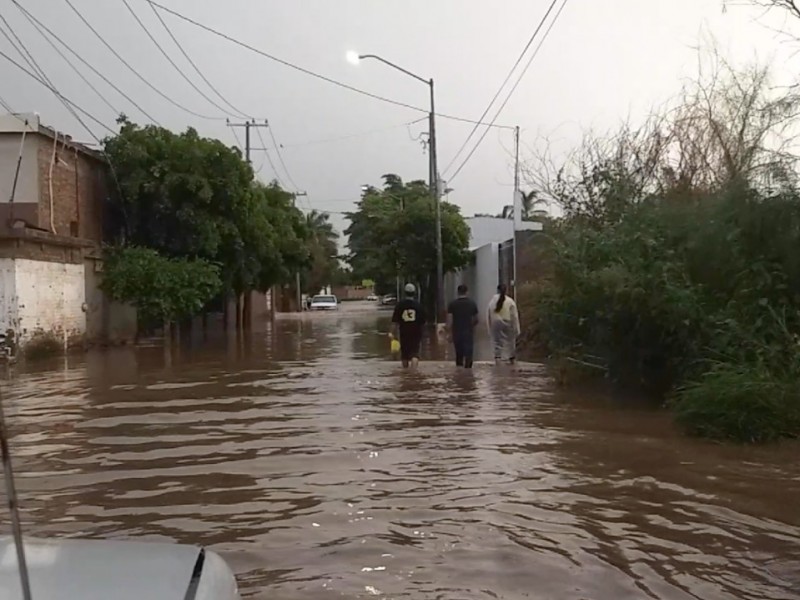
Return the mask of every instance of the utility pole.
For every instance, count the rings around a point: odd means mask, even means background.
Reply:
[[[438,170],[437,145],[435,122],[434,81],[431,77],[429,81],[430,91],[430,100],[431,104],[429,134],[430,140],[430,162],[429,171],[430,185],[435,204],[436,252],[436,324],[444,322],[444,285],[442,235],[441,206],[441,189]]]
[[[265,120],[262,124],[251,119],[240,123],[236,123],[226,120],[228,126],[232,128],[240,127],[245,129],[245,157],[248,164],[251,164],[251,139],[250,130],[254,127],[268,127],[268,122]]]
[[[299,268],[296,272],[295,277],[296,292],[297,308],[298,312],[303,312],[302,303],[302,296],[300,274]],[[299,196],[307,197],[307,192],[296,192],[293,196],[293,205],[296,209],[298,195]]]
[[[251,305],[251,295],[249,292],[245,297],[244,304],[242,304],[241,295],[236,294],[236,326],[237,330],[241,328],[246,324],[249,328],[252,314]],[[251,156],[251,141],[250,130],[254,127],[269,127],[266,120],[262,123],[257,123],[254,119],[247,120],[242,123],[234,123],[226,119],[227,125],[232,128],[241,127],[245,128],[245,157],[248,165],[252,165]],[[225,315],[225,325],[227,328],[227,300],[226,298]]]
[[[513,201],[514,211],[513,229],[514,233],[513,238],[513,259],[512,283],[513,299],[517,300],[517,275],[518,241],[517,231],[521,229],[522,217],[522,203],[519,178],[520,129],[517,125],[515,128],[515,157],[514,180],[514,197]]]

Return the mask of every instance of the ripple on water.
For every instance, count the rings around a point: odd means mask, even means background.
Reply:
[[[19,484],[28,531],[40,535],[128,538],[137,537],[210,545],[230,561],[247,598],[382,597],[387,598],[698,599],[797,600],[800,595],[800,469],[784,450],[725,449],[674,436],[663,414],[598,403],[576,402],[551,388],[540,366],[514,373],[480,364],[471,377],[443,363],[426,363],[419,373],[404,372],[382,358],[346,359],[370,355],[367,336],[337,335],[320,323],[296,334],[335,349],[334,355],[261,366],[246,361],[239,367],[187,364],[111,385],[79,368],[60,375],[20,378],[9,386]],[[296,343],[294,352],[319,351]]]

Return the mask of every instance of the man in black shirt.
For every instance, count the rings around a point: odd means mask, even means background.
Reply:
[[[403,367],[408,368],[411,363],[416,367],[419,359],[423,327],[426,322],[426,316],[421,305],[416,299],[416,287],[410,283],[405,286],[405,297],[396,304],[392,320],[400,343],[400,350]]]
[[[474,338],[474,329],[478,322],[478,308],[475,302],[467,296],[468,290],[467,286],[462,284],[458,288],[458,298],[450,303],[448,310],[448,327],[450,331],[455,349],[457,366],[471,369],[473,364]]]

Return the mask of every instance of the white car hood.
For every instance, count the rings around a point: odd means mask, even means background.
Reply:
[[[25,549],[33,600],[239,600],[235,579],[224,561],[215,553],[189,545],[130,542],[67,540],[46,541],[25,539]],[[22,600],[22,595],[15,547],[11,537],[0,537],[0,598],[10,600]]]

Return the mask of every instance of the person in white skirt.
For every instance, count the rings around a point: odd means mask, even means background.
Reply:
[[[519,314],[515,301],[506,295],[507,289],[504,284],[500,284],[497,289],[497,293],[491,300],[487,308],[487,325],[493,345],[495,363],[505,360],[514,365],[516,358],[516,342],[520,332]]]

